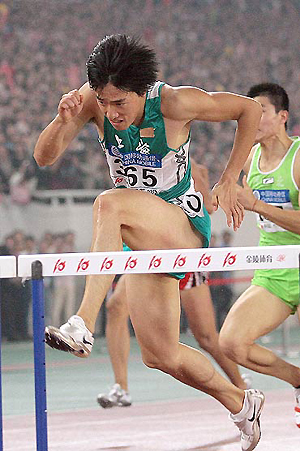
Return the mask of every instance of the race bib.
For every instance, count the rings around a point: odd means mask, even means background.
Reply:
[[[140,189],[154,192],[162,187],[162,157],[159,155],[150,154],[133,151],[126,153],[122,153],[114,146],[110,146],[108,150],[108,162],[110,169],[110,174],[115,186],[117,187],[124,186],[128,188]]]
[[[290,200],[290,195],[289,190],[254,190],[253,193],[257,199],[261,200],[273,206],[286,210],[294,210],[293,206]],[[267,232],[273,233],[274,232],[284,232],[285,229],[277,225],[271,221],[258,214],[257,215],[257,219],[259,227],[260,228]]]
[[[177,205],[189,216],[193,218],[197,216],[204,217],[203,207],[204,203],[203,201],[203,197],[201,193],[195,191],[192,185],[191,188],[184,194],[180,196],[175,199],[171,199],[170,202]]]

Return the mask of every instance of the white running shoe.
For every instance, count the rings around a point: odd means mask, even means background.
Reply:
[[[246,385],[246,389],[251,389],[253,385],[252,386],[253,382],[252,377],[250,374],[246,373],[245,373],[241,375],[241,377]]]
[[[45,342],[51,347],[62,351],[69,352],[78,357],[84,358],[88,357],[91,352],[94,341],[93,335],[86,327],[83,319],[78,316],[74,315],[69,318],[68,322],[62,325],[59,329],[52,326],[47,326],[45,329]]]
[[[97,398],[97,401],[101,407],[106,408],[110,408],[115,406],[126,407],[131,406],[132,402],[132,399],[129,393],[122,389],[120,385],[118,384],[114,384],[108,394],[99,394]]]
[[[235,424],[239,429],[241,433],[241,447],[242,451],[251,451],[255,448],[259,441],[261,435],[260,424],[260,417],[261,413],[264,403],[265,396],[261,391],[254,389],[245,390],[245,396],[242,409],[239,413],[235,414],[229,414],[229,417]]]
[[[295,413],[295,419],[296,425],[299,429],[300,427],[300,388],[294,388],[294,392],[296,401],[296,404],[294,409]]]

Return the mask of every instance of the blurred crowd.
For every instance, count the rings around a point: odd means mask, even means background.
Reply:
[[[37,169],[32,156],[34,146],[40,132],[56,114],[58,103],[62,94],[78,87],[86,81],[85,61],[97,41],[107,34],[122,33],[139,36],[156,50],[161,68],[160,78],[172,85],[195,85],[209,91],[225,90],[245,94],[251,85],[263,81],[270,81],[282,84],[289,93],[291,101],[290,133],[300,134],[300,74],[299,30],[300,0],[188,0],[102,0],[60,0],[0,0],[0,203],[2,194],[10,194],[12,201],[25,204],[29,202],[33,191],[37,189],[104,189],[110,186],[106,162],[98,144],[95,127],[90,123],[73,142],[65,156],[50,168]],[[214,124],[201,123],[193,125],[191,151],[195,159],[208,167],[212,184],[216,182],[228,157],[234,134],[235,123]]]
[[[21,278],[12,278],[10,279],[0,279],[1,299],[1,309],[2,337],[8,341],[13,341],[26,340],[32,336],[31,292],[31,282],[22,280]],[[55,234],[46,231],[39,241],[33,235],[27,236],[20,230],[15,230],[9,235],[5,237],[0,245],[0,255],[12,255],[16,256],[40,253],[62,253],[75,251],[75,234],[71,231],[67,231],[63,233]],[[44,284],[46,319],[47,323],[59,325],[72,315],[76,309],[76,282],[75,277],[66,276],[53,278],[49,277],[44,279]]]

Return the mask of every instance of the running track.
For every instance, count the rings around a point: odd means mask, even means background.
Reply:
[[[142,403],[138,403],[128,408],[115,408],[107,410],[97,408],[88,410],[84,409],[70,412],[50,413],[48,417],[48,427],[49,451],[184,451],[240,451],[238,432],[228,419],[226,410],[210,397],[196,399]],[[262,417],[262,439],[256,449],[260,451],[295,451],[300,449],[300,430],[293,424],[293,398],[291,390],[278,390],[267,392],[265,406]],[[33,451],[35,447],[35,429],[33,416],[23,415],[4,419],[4,451]]]

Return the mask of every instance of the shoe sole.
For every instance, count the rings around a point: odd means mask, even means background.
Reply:
[[[100,406],[105,409],[105,408],[120,407],[127,407],[131,406],[131,403],[115,403],[105,399],[99,398],[98,397],[97,401]]]
[[[98,404],[103,408],[105,409],[107,408],[111,408],[117,405],[107,400],[99,399],[97,399]]]
[[[69,340],[61,333],[59,329],[52,326],[47,326],[45,329],[45,340],[46,344],[52,348],[65,352],[68,352],[78,357],[83,358],[87,358],[91,352],[89,350],[85,349],[77,344],[74,340]]]

